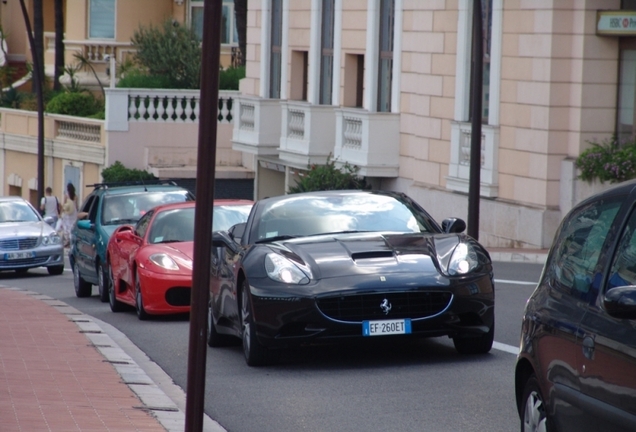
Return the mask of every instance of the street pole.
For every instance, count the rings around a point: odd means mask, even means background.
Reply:
[[[36,205],[39,209],[40,201],[44,196],[44,113],[43,90],[43,73],[44,69],[41,63],[42,58],[38,49],[43,43],[37,44],[34,37],[28,13],[25,5],[24,0],[20,0],[20,4],[27,32],[29,42],[33,59],[33,82],[36,92],[38,119],[38,136],[37,147],[38,151],[37,158],[37,176],[38,198]],[[34,2],[34,7],[37,7]]]
[[[471,125],[470,170],[468,200],[468,207],[467,234],[478,241],[479,233],[480,179],[481,170],[482,110],[483,74],[483,41],[481,0],[473,0],[472,64],[471,81]]]
[[[202,56],[197,173],[194,241],[189,343],[186,400],[185,432],[199,432],[203,430],[207,347],[206,343],[207,329],[207,313],[209,298],[209,268],[211,257],[211,233],[213,218],[213,209],[217,130],[217,109],[219,86],[219,71],[221,34],[222,0],[208,0],[204,2],[203,21]]]

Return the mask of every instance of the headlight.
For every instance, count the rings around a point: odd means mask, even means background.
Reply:
[[[467,274],[478,266],[478,260],[477,255],[473,247],[465,243],[459,243],[454,250],[449,261],[447,270],[449,275],[454,276]]]
[[[177,270],[180,268],[175,261],[168,255],[164,253],[160,253],[158,254],[154,254],[149,257],[149,260],[156,265],[163,268],[170,270]]]
[[[265,268],[268,276],[274,281],[290,284],[305,284],[309,283],[309,277],[290,260],[280,255],[273,253],[268,253],[265,258]]]
[[[46,245],[53,244],[51,245],[59,244],[61,243],[61,239],[59,235],[55,232],[51,233],[52,234],[42,236],[42,245]]]

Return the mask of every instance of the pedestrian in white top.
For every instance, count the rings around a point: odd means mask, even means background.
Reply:
[[[44,212],[42,217],[50,217],[54,220],[49,224],[53,227],[56,227],[56,223],[59,218],[59,212],[60,206],[58,201],[56,197],[52,195],[52,188],[48,186],[45,190],[45,196],[41,199],[40,209]]]

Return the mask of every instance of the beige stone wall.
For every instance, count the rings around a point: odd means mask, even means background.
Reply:
[[[599,1],[573,2],[556,9],[554,2],[513,2],[504,2],[501,110],[501,133],[499,166],[500,198],[532,205],[554,207],[559,205],[560,162],[566,157],[575,158],[585,147],[588,140],[608,137],[613,133],[616,110],[618,51],[618,38],[597,37],[595,33],[596,10],[602,7]],[[620,1],[601,2],[603,8],[620,8]]]
[[[246,75],[244,79],[240,81],[240,90],[242,94],[256,96],[259,94],[260,78],[260,68],[261,32],[262,12],[261,8],[262,4],[260,0],[248,0],[247,25],[247,44],[245,56],[246,60]]]

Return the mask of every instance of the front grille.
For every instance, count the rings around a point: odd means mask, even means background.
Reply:
[[[29,237],[27,238],[17,238],[0,240],[0,250],[7,251],[23,250],[27,249],[31,249],[37,246],[40,237]]]
[[[44,264],[49,260],[50,256],[45,256],[43,257],[39,257],[23,259],[5,260],[0,260],[0,269],[10,268],[9,269],[21,266],[38,266]]]
[[[397,319],[408,318],[414,319],[430,317],[443,311],[449,304],[452,298],[452,294],[448,292],[396,292],[376,294],[346,295],[327,297],[317,299],[317,306],[323,314],[332,319],[343,321],[360,322],[366,320]],[[381,306],[386,300],[391,309],[386,314]]]

